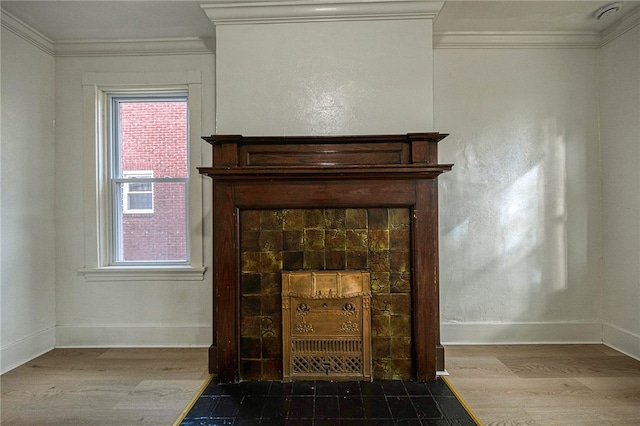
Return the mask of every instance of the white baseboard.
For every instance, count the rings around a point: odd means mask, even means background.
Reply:
[[[54,326],[29,335],[29,336],[0,348],[0,374],[3,374],[43,354],[55,348],[56,339],[56,331]]]
[[[612,348],[617,350],[638,360],[640,360],[640,335],[633,333],[630,331],[605,322],[603,325],[603,343]]]
[[[187,324],[156,324],[134,325],[124,324],[108,325],[58,325],[57,330],[56,348],[85,347],[208,347],[211,343],[212,333],[211,326],[207,325]]]
[[[492,344],[515,344],[578,343],[602,343],[602,324],[594,322],[547,322],[543,323],[441,323],[441,342],[445,345],[458,345],[467,344],[471,345]]]

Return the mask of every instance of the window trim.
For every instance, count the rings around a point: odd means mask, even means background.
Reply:
[[[193,170],[193,165],[202,164],[201,144],[202,88],[201,73],[197,71],[182,72],[120,73],[83,73],[84,137],[85,141],[84,156],[85,267],[79,271],[87,281],[200,281],[204,279],[202,223],[204,214],[202,200],[203,178]],[[190,174],[187,192],[189,207],[189,237],[187,249],[190,253],[190,263],[155,263],[111,265],[111,223],[109,193],[109,165],[105,161],[108,157],[107,119],[108,97],[109,93],[158,93],[168,93],[172,91],[187,93],[188,100],[189,154]]]

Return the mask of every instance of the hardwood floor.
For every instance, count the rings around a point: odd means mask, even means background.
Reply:
[[[0,422],[3,426],[52,425],[112,426],[119,425],[172,425],[194,396],[207,378],[207,350],[202,348],[184,349],[146,349],[56,349],[1,376]]]
[[[446,348],[446,369],[450,373],[449,380],[478,417],[486,426],[493,425],[640,425],[640,362],[603,345],[520,345],[516,346],[450,346]]]
[[[93,425],[108,426],[131,425],[172,425],[207,378],[207,349],[56,349],[3,375],[0,379],[0,422],[3,426],[18,425]],[[520,345],[516,346],[450,346],[446,348],[446,366],[451,383],[485,425],[640,425],[640,362],[602,345]]]

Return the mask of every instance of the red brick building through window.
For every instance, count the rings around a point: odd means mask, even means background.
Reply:
[[[120,205],[115,216],[116,239],[115,260],[125,262],[188,261],[187,246],[188,126],[186,96],[178,99],[146,100],[118,100],[118,126],[119,140],[116,157],[119,182],[116,200]]]

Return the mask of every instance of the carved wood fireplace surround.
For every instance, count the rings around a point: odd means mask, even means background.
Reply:
[[[444,350],[440,344],[439,317],[437,176],[453,168],[448,164],[438,164],[437,143],[448,135],[437,133],[411,133],[403,135],[276,137],[245,137],[238,135],[215,135],[203,138],[213,146],[213,167],[199,167],[200,173],[213,178],[213,343],[209,350],[209,371],[217,375],[219,381],[227,382],[241,379],[242,293],[241,217],[243,211],[275,209],[408,209],[410,287],[409,294],[411,378],[420,381],[434,380],[437,370],[444,369]]]

